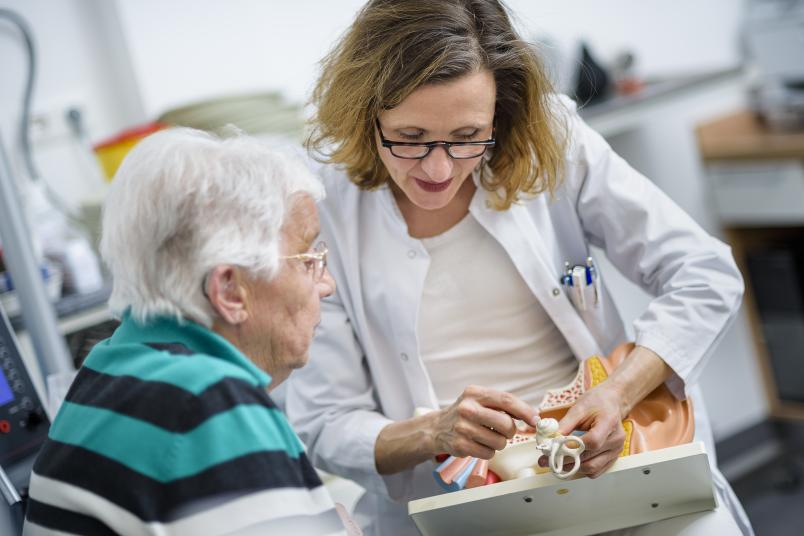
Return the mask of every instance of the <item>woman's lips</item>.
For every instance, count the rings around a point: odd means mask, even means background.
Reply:
[[[447,189],[451,183],[452,179],[447,180],[442,182],[436,183],[425,181],[415,178],[417,185],[422,189],[428,192],[433,193],[441,192]]]

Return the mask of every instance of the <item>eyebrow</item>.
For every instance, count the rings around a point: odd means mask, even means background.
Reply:
[[[417,126],[410,125],[406,126],[393,127],[383,126],[383,128],[387,128],[390,130],[398,132],[404,130],[409,129],[421,131],[423,134],[431,132],[430,130]],[[452,130],[449,134],[453,135],[463,130],[470,129],[482,130],[484,128],[488,128],[489,125],[481,125],[476,123],[474,124],[468,124]]]

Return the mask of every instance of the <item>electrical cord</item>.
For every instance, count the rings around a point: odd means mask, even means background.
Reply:
[[[72,221],[77,221],[73,212],[65,202],[54,192],[43,178],[35,165],[30,137],[31,106],[36,74],[37,59],[31,30],[26,20],[17,13],[9,9],[0,8],[0,19],[6,19],[16,26],[23,37],[26,53],[28,70],[26,78],[19,129],[19,139],[26,169],[32,181],[41,181],[48,200]]]
[[[8,9],[0,8],[0,18],[4,18],[12,22],[20,31],[23,37],[28,63],[28,68],[23,99],[22,114],[19,127],[19,135],[26,166],[29,174],[34,179],[39,179],[40,175],[33,161],[30,140],[30,114],[32,97],[36,73],[36,55],[30,29],[26,21],[15,12]]]

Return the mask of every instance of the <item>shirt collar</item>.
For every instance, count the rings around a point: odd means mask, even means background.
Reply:
[[[111,337],[111,343],[116,344],[178,343],[185,346],[196,353],[203,354],[226,361],[245,370],[250,374],[263,386],[268,386],[271,382],[271,376],[260,369],[236,347],[223,337],[211,330],[193,321],[185,319],[181,320],[168,316],[156,316],[143,324],[134,319],[128,310],[122,317],[121,324]]]

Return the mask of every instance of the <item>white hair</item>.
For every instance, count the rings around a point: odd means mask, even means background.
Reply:
[[[126,157],[115,175],[103,207],[103,228],[100,250],[113,278],[113,289],[109,306],[118,317],[127,310],[141,322],[158,315],[169,315],[179,319],[190,318],[210,327],[215,314],[201,288],[206,274],[220,264],[233,264],[271,279],[279,266],[280,229],[296,194],[308,194],[318,201],[324,197],[324,188],[301,161],[271,149],[261,142],[243,135],[221,138],[209,133],[189,128],[177,128],[157,132],[142,140]]]

